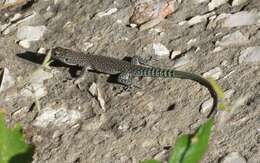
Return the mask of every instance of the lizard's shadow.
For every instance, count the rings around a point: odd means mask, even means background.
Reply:
[[[27,51],[23,53],[19,53],[15,55],[18,56],[20,58],[31,61],[32,62],[40,65],[41,64],[42,64],[46,55],[44,54],[37,53],[35,52]],[[60,61],[54,59],[52,63],[49,65],[52,67],[68,67],[70,75],[74,78],[80,76],[77,74],[79,74],[78,72],[82,70],[82,68],[77,66],[73,66],[67,65],[63,63]],[[116,84],[117,82],[118,75],[111,75],[107,78],[107,82]],[[131,62],[131,58],[130,57],[127,57],[123,58],[123,60]],[[100,72],[93,70],[88,70],[91,72],[100,73]]]
[[[46,55],[45,54],[35,53],[37,52],[26,51],[28,52],[20,53],[16,54],[16,56],[25,60],[28,60],[32,62],[40,65],[41,64],[42,64]],[[60,61],[56,60],[52,60],[54,61],[49,65],[52,67],[68,67],[69,69],[69,73],[70,73],[72,77],[76,77],[77,75],[77,73],[80,69],[81,71],[81,68],[76,66],[70,66],[65,64]]]

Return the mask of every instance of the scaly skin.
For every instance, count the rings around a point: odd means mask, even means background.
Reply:
[[[133,62],[129,62],[110,57],[97,55],[85,54],[73,51],[72,50],[60,47],[56,47],[52,49],[52,58],[53,58],[62,62],[69,65],[73,65],[83,67],[85,71],[85,69],[92,69],[96,71],[104,73],[113,75],[114,74],[118,75],[118,82],[125,85],[132,85],[132,77],[151,77],[174,78],[187,79],[195,81],[204,86],[208,89],[213,99],[213,106],[211,111],[207,117],[211,116],[216,109],[218,101],[217,95],[215,91],[209,81],[198,75],[192,73],[170,69],[164,69],[153,67],[148,67],[138,64],[141,58],[133,58]]]

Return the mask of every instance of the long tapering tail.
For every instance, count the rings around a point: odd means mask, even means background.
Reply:
[[[213,87],[210,82],[206,79],[198,75],[192,73],[181,71],[170,69],[163,69],[151,67],[147,67],[142,70],[139,70],[139,73],[135,75],[137,76],[152,77],[175,78],[184,79],[188,79],[194,81],[195,81],[204,86],[208,89],[213,99],[213,105],[211,110],[207,117],[211,117],[212,114],[216,112],[216,110],[218,103],[218,98],[216,93]]]

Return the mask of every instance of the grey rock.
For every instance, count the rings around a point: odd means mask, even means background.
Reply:
[[[248,0],[233,0],[232,2],[232,6],[238,6],[246,3]]]
[[[260,60],[260,46],[256,46],[254,47],[250,47],[242,51],[241,50],[241,54],[239,58],[239,63],[245,63],[243,62],[248,63],[259,62]]]
[[[41,39],[44,33],[47,29],[45,26],[23,26],[19,28],[18,29],[17,33],[17,37],[19,40],[36,41],[37,41]]]
[[[153,47],[154,53],[155,55],[160,56],[169,56],[170,52],[169,51],[163,44],[159,43],[154,43],[152,47]]]
[[[222,41],[217,41],[216,44],[218,46],[226,47],[231,46],[235,46],[244,45],[248,43],[249,43],[249,41],[248,36],[243,35],[240,31],[235,31],[237,32],[234,32],[225,36],[220,40]]]
[[[254,11],[250,12],[244,11],[240,11],[242,12],[238,12],[229,16],[230,17],[227,17],[223,24],[223,27],[229,27],[229,28],[242,26],[251,25],[257,24],[260,17],[259,13],[258,13]]]
[[[228,154],[221,160],[221,162],[219,163],[246,163],[246,161],[244,157],[242,156],[237,152],[232,152]]]
[[[15,81],[11,75],[8,69],[6,68],[2,68],[4,69],[0,69],[0,93],[4,91],[13,86],[14,86],[15,82]]]
[[[44,109],[43,108],[42,112],[35,120],[33,124],[34,126],[39,127],[45,128],[49,126],[59,127],[60,126],[68,125],[72,125],[76,123],[80,118],[81,117],[81,113],[76,110],[67,110],[67,109],[62,107],[58,109],[50,108],[52,107],[48,107]]]

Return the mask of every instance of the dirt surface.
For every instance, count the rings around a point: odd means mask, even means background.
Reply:
[[[108,163],[131,162],[153,158],[166,161],[169,151],[169,147],[174,144],[177,136],[183,133],[193,133],[198,126],[206,120],[205,115],[200,109],[202,104],[210,98],[207,89],[192,81],[176,79],[154,79],[150,78],[136,79],[139,88],[134,88],[129,91],[123,91],[122,86],[107,81],[107,75],[89,72],[86,80],[76,85],[77,68],[70,68],[55,62],[38,77],[43,75],[46,79],[41,83],[44,90],[43,96],[25,95],[24,85],[19,85],[34,73],[42,61],[42,56],[38,54],[28,54],[28,51],[36,52],[41,48],[48,49],[57,46],[62,46],[87,53],[123,58],[137,55],[144,58],[153,58],[148,64],[166,68],[175,68],[201,75],[217,67],[222,71],[218,77],[217,81],[224,91],[232,92],[226,100],[227,105],[236,104],[236,107],[232,107],[230,112],[219,111],[216,117],[216,123],[211,136],[210,146],[202,163],[211,163],[220,162],[229,152],[237,152],[250,163],[260,163],[260,61],[256,58],[249,62],[239,61],[244,49],[260,46],[260,27],[257,23],[243,26],[230,27],[214,26],[209,17],[193,25],[184,24],[196,16],[211,13],[212,19],[224,13],[231,14],[243,11],[260,13],[260,4],[258,0],[252,0],[238,6],[232,6],[231,0],[211,11],[208,8],[208,1],[199,4],[194,1],[184,0],[180,3],[175,3],[175,11],[154,27],[142,31],[137,28],[131,27],[129,20],[134,11],[135,1],[104,0],[106,1],[74,0],[54,1],[47,0],[43,1],[32,1],[30,5],[14,10],[7,10],[0,20],[2,28],[17,13],[24,15],[34,15],[28,20],[15,24],[8,33],[2,32],[0,36],[0,68],[7,68],[16,84],[1,93],[0,105],[9,115],[10,123],[19,122],[23,124],[27,138],[37,147],[34,157],[36,163],[77,163],[104,162]],[[40,40],[29,42],[30,46],[26,50],[17,35],[21,26],[45,26],[46,30]],[[154,52],[153,43],[161,43],[170,51],[181,51],[181,55],[174,59],[170,59],[169,55],[158,57]],[[248,42],[238,43],[242,39],[237,39],[228,45],[218,46],[217,42],[222,42],[224,37],[238,31],[248,38]],[[114,8],[118,9],[113,13],[102,16],[98,14]],[[220,46],[222,50],[213,50]],[[92,93],[90,88],[95,89]],[[45,76],[49,73],[51,77]],[[260,55],[260,50],[256,56]]]

